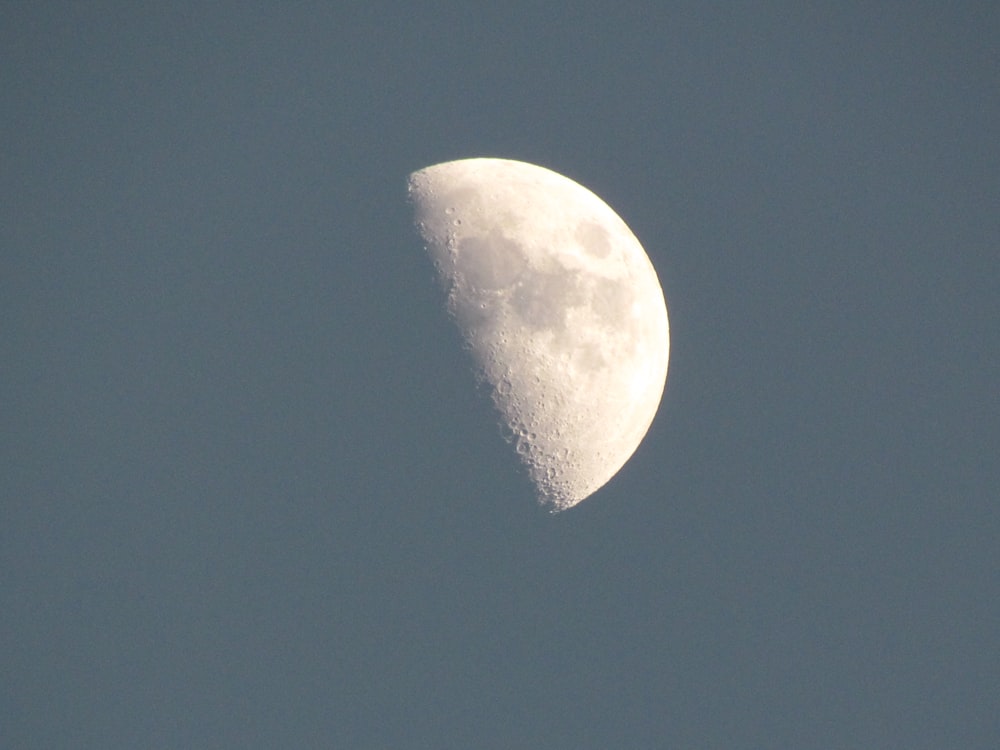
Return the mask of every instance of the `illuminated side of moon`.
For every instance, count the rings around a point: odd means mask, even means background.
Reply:
[[[536,489],[539,502],[554,512],[574,506],[608,482],[634,453],[654,418],[664,389],[669,355],[669,334],[666,304],[655,270],[637,239],[618,215],[596,195],[570,179],[542,167],[512,160],[477,158],[438,164],[411,174],[408,189],[417,226],[447,294],[447,306],[473,356],[479,377],[487,383],[504,428]]]

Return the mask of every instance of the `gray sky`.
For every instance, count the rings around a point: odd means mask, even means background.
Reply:
[[[1000,460],[1000,76],[996,3],[852,3],[811,10],[801,3],[545,4],[368,5],[351,12],[330,4],[49,4],[7,4],[0,13],[0,395],[0,746],[8,748],[347,747],[994,748],[1000,745]],[[404,198],[408,173],[436,162],[472,156],[518,158],[557,170],[595,191],[623,216],[651,256],[668,299],[672,341],[670,372],[660,412],[640,450],[612,482],[575,509],[552,518],[538,511],[479,394],[439,300]]]

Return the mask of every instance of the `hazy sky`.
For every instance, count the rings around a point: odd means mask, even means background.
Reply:
[[[998,748],[1000,743],[1000,12],[996,3],[839,3],[826,10],[801,3],[359,3],[353,12],[339,3],[44,3],[7,3],[0,12],[0,740],[2,748]],[[649,253],[667,296],[671,328],[671,367],[660,412],[639,451],[613,481],[579,506],[555,517],[539,512],[474,383],[410,221],[405,179],[414,169],[470,155],[515,158],[549,167],[593,189],[625,219]]]

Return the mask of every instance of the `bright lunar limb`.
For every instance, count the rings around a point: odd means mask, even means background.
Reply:
[[[447,306],[475,360],[479,377],[488,384],[506,433],[537,490],[538,502],[555,512],[574,506],[608,482],[632,455],[646,433],[657,410],[665,384],[669,352],[668,320],[664,297],[653,266],[637,239],[618,215],[596,195],[570,179],[542,167],[507,159],[471,158],[429,166],[410,175],[409,192],[417,226],[447,294]]]

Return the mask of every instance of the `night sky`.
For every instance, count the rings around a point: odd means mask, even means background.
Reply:
[[[6,3],[0,14],[0,748],[984,748],[1000,746],[1000,7],[995,3],[535,3],[128,3]],[[471,370],[411,221],[407,175],[436,162],[476,156],[511,158],[546,166],[592,189],[622,216],[647,250],[666,294],[671,330],[670,372],[658,415],[639,450],[612,481],[577,507],[552,517],[538,508]]]

